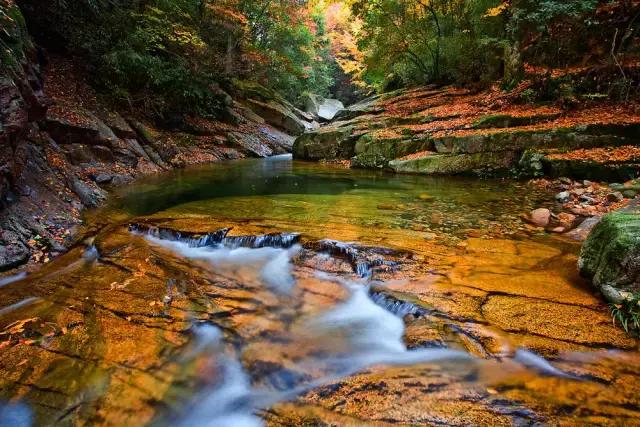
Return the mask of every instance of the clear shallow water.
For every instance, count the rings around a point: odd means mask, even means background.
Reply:
[[[463,237],[471,230],[491,234],[517,234],[524,229],[520,215],[534,208],[552,204],[552,197],[547,193],[525,183],[445,177],[428,177],[399,175],[361,170],[350,170],[303,162],[292,162],[289,156],[278,156],[267,160],[233,162],[182,171],[147,179],[120,192],[118,202],[128,215],[183,216],[198,216],[274,225],[278,228],[288,223],[292,228],[319,229],[316,234],[328,233],[328,238],[336,231],[331,228],[337,226],[349,234],[355,233],[366,234],[373,233],[369,228],[422,231],[440,233],[448,237]]]
[[[370,423],[482,425],[556,423],[584,425],[639,421],[637,343],[612,326],[604,305],[575,274],[576,245],[545,236],[525,225],[520,216],[536,207],[552,204],[551,196],[524,183],[393,175],[300,163],[283,158],[232,162],[150,177],[119,191],[109,206],[88,216],[88,229],[96,232],[92,247],[75,249],[34,274],[0,279],[0,344],[2,348],[0,395],[17,403],[0,409],[0,423],[18,417],[26,425],[299,425],[365,425]],[[130,223],[166,227],[184,234],[130,232]],[[232,226],[227,238],[216,242],[183,233],[211,232]],[[237,236],[298,232],[299,238],[243,238]],[[365,263],[372,274],[357,274]],[[346,245],[320,239],[357,243]]]

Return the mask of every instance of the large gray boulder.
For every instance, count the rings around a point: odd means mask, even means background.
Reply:
[[[315,94],[308,93],[303,95],[302,100],[305,107],[305,111],[323,121],[330,121],[334,119],[338,112],[344,110],[344,104],[340,101],[336,99],[328,99]]]
[[[581,274],[585,277],[591,279],[594,285],[608,301],[618,304],[629,298],[640,291],[640,209],[637,204],[626,209],[608,214],[596,225],[584,243],[578,263]]]
[[[327,121],[331,121],[336,115],[340,111],[344,109],[344,105],[341,101],[334,99],[324,99],[322,103],[319,108],[317,115],[322,119]]]
[[[250,98],[248,101],[250,107],[255,113],[264,118],[266,122],[293,135],[302,135],[307,129],[305,122],[298,117],[290,110],[283,105],[274,101],[264,102],[258,101]]]

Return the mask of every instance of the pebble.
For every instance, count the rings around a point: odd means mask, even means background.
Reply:
[[[433,201],[435,198],[432,196],[425,193],[423,193],[418,196],[418,197],[420,200],[427,201]]]
[[[549,224],[551,216],[550,210],[545,208],[541,208],[531,211],[531,222],[536,225],[540,227],[545,227]]]
[[[565,191],[558,193],[555,197],[557,201],[562,202],[566,202],[570,200],[571,199],[571,195],[568,191]]]
[[[624,198],[623,194],[621,192],[617,191],[615,192],[614,192],[607,194],[607,200],[610,202],[619,202],[623,200]]]
[[[392,210],[396,207],[394,205],[390,204],[378,204],[377,207],[377,209],[382,210]]]
[[[100,174],[95,177],[95,182],[99,184],[105,184],[111,182],[113,178],[111,175],[105,174]]]
[[[597,200],[591,197],[586,195],[582,195],[579,199],[581,202],[590,204],[591,205],[597,204],[598,202]]]

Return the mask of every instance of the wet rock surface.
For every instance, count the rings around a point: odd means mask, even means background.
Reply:
[[[40,271],[1,283],[0,342],[2,349],[0,396],[23,401],[38,425],[91,423],[105,425],[125,425],[224,422],[243,416],[273,426],[324,423],[340,425],[454,424],[495,425],[569,423],[604,425],[637,422],[637,342],[612,325],[605,305],[575,271],[578,244],[541,237],[534,239],[467,238],[454,247],[414,242],[412,250],[335,240],[349,229],[322,230],[328,238],[315,238],[313,228],[285,227],[219,218],[175,215],[170,210],[120,223],[110,223],[98,229],[91,249],[78,248],[54,260]],[[404,239],[398,233],[389,235],[392,242]],[[104,213],[109,217],[123,217],[116,211]]]

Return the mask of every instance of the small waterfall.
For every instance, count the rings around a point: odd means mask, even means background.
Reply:
[[[197,395],[182,418],[172,424],[180,426],[222,426],[259,427],[264,425],[261,419],[254,414],[255,409],[252,403],[253,391],[250,380],[239,360],[224,353],[223,333],[215,326],[206,324],[196,327],[195,332],[195,345],[193,357],[202,352],[216,354],[214,367],[219,373],[219,380],[216,385]]]
[[[129,224],[129,231],[136,234],[142,234],[162,240],[181,242],[193,248],[197,248],[215,246],[221,244],[223,240],[231,229],[227,228],[208,233],[196,233],[176,231],[172,229],[141,224]]]
[[[147,239],[156,244],[165,247],[182,256],[190,259],[206,261],[220,271],[235,275],[243,281],[249,281],[257,279],[271,289],[280,293],[288,293],[296,285],[292,272],[291,258],[299,252],[300,246],[294,245],[286,249],[274,247],[239,247],[231,248],[223,245],[222,242],[212,246],[193,246],[192,241],[185,241],[163,239],[147,234]],[[248,239],[244,243],[251,243]],[[263,238],[262,243],[267,241]]]
[[[389,312],[403,319],[405,316],[410,314],[419,317],[429,314],[429,310],[426,309],[415,304],[397,299],[387,294],[381,292],[370,290],[369,295],[372,301]]]
[[[87,247],[82,255],[83,260],[87,262],[92,262],[98,259],[99,259],[100,255],[98,250],[95,245],[91,244],[91,245]]]
[[[347,243],[334,240],[325,239],[314,243],[314,249],[322,252],[326,252],[335,257],[345,258],[351,265],[354,272],[359,278],[368,279],[372,277],[375,267],[386,265],[392,267],[396,267],[398,263],[386,260],[380,254],[389,254],[394,253],[389,250],[378,248],[370,248],[361,246],[351,243]]]
[[[297,233],[273,233],[271,234],[253,236],[231,236],[223,239],[222,244],[225,246],[233,249],[242,247],[247,248],[254,248],[254,249],[267,247],[287,249],[300,242],[301,235]]]
[[[299,242],[301,237],[299,233],[274,233],[261,235],[233,236],[227,236],[231,229],[230,227],[207,233],[195,233],[179,231],[168,228],[158,227],[141,224],[129,224],[129,231],[133,233],[146,235],[157,239],[184,243],[190,247],[195,248],[222,246],[233,249],[240,248],[251,248],[255,249],[268,247],[285,249],[290,248]]]

